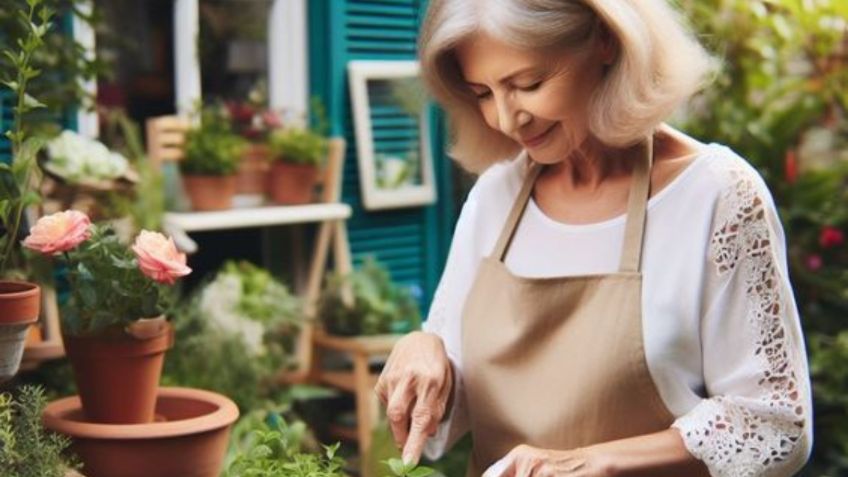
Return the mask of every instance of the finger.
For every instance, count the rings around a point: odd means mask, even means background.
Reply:
[[[401,379],[393,389],[387,405],[387,417],[396,443],[399,447],[403,445],[407,442],[410,425],[410,409],[415,398],[413,389],[410,379]]]
[[[433,381],[419,383],[416,402],[413,408],[409,434],[403,453],[405,463],[418,463],[429,436],[434,435],[437,429],[439,419],[436,415],[440,410],[439,395],[437,388],[438,383]]]

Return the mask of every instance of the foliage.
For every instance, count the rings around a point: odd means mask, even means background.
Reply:
[[[115,327],[121,328],[139,319],[156,317],[167,313],[173,305],[174,297],[169,287],[155,281],[143,274],[139,267],[138,260],[129,247],[121,241],[109,225],[92,225],[90,238],[75,249],[66,253],[65,260],[68,266],[68,277],[71,295],[69,301],[63,306],[61,315],[63,330],[73,335],[94,334]]]
[[[96,4],[87,0],[42,0],[38,3],[48,7],[60,21],[48,28],[43,38],[44,47],[34,52],[31,59],[32,67],[47,73],[35,79],[31,85],[31,94],[40,99],[49,107],[50,114],[35,120],[54,121],[56,115],[79,105],[92,105],[94,98],[84,89],[84,81],[110,75],[110,62],[104,57],[91,56],[73,37],[64,26],[70,24],[64,22],[72,15],[93,29],[99,30],[102,23],[102,19],[96,7],[90,13],[81,8],[88,3]],[[27,36],[28,29],[25,23],[20,22],[19,12],[25,12],[30,0],[4,0],[3,7],[0,11],[0,32],[3,32],[0,43],[16,44],[18,40]],[[0,60],[0,71],[8,71],[14,68],[12,60],[3,56]]]
[[[329,332],[341,335],[367,335],[409,331],[419,328],[421,323],[420,312],[411,291],[393,283],[387,270],[375,260],[367,258],[359,269],[345,276],[333,275],[328,277],[324,291],[319,302],[318,316]]]
[[[243,139],[233,132],[225,109],[218,106],[208,106],[200,109],[199,116],[199,126],[192,129],[186,134],[185,156],[179,163],[182,174],[224,176],[235,174],[245,143]]]
[[[298,432],[291,429],[281,417],[265,423],[260,429],[254,432],[254,439],[241,450],[224,473],[224,477],[344,477],[343,467],[345,462],[336,455],[339,445],[325,446],[323,454],[307,453],[300,451]]]
[[[327,139],[322,135],[312,130],[296,127],[286,127],[270,133],[270,149],[275,160],[297,164],[320,165],[327,151]]]
[[[848,33],[848,1],[835,0],[682,0],[678,1],[694,24],[696,30],[725,64],[714,85],[697,98],[682,119],[682,128],[699,137],[729,145],[759,169],[775,198],[788,239],[790,272],[809,347],[815,404],[815,447],[805,475],[841,475],[848,472],[848,401],[848,383],[842,370],[847,359],[844,318],[848,309],[848,253],[844,238],[848,225]]]
[[[62,454],[70,445],[70,438],[47,431],[42,427],[41,416],[47,401],[41,388],[32,386],[23,386],[17,399],[8,393],[0,394],[0,467],[6,477],[63,477],[68,470],[78,468],[75,459],[65,459]]]
[[[165,365],[163,380],[166,384],[196,387],[208,389],[227,395],[244,411],[258,408],[266,399],[279,398],[279,389],[274,379],[278,372],[290,363],[296,334],[301,318],[301,302],[266,271],[245,262],[227,262],[214,279],[201,286],[199,290],[183,301],[174,312],[176,337],[173,351]]]
[[[392,458],[385,461],[384,462],[391,472],[391,475],[395,477],[426,477],[435,473],[435,470],[427,467],[421,466],[420,467],[413,463],[406,464],[403,460],[396,458]]]
[[[36,162],[38,152],[43,148],[45,141],[43,137],[36,135],[29,135],[24,123],[25,116],[32,111],[46,106],[28,93],[29,83],[40,75],[41,71],[33,66],[33,57],[44,45],[44,38],[51,26],[50,20],[54,11],[42,4],[42,0],[28,0],[26,9],[19,10],[15,20],[22,21],[26,28],[26,33],[19,38],[17,44],[18,49],[3,49],[3,58],[12,66],[2,71],[12,71],[15,77],[7,77],[3,74],[2,83],[15,94],[16,104],[13,108],[13,128],[5,132],[5,136],[11,141],[12,159],[11,165],[0,162],[0,220],[6,232],[0,239],[0,274],[6,272],[13,260],[24,211],[30,205],[37,203],[39,198],[33,187],[37,180],[39,171]]]

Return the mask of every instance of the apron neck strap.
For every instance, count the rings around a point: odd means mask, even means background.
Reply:
[[[647,205],[650,189],[650,172],[653,160],[653,146],[652,135],[642,145],[646,153],[635,163],[629,195],[625,235],[619,270],[623,272],[638,272],[640,268],[641,257],[643,245]],[[519,221],[525,210],[537,178],[544,166],[530,159],[525,153],[521,160],[526,160],[529,164],[526,176],[518,195],[511,209],[494,249],[492,256],[499,261],[503,261],[513,238]]]

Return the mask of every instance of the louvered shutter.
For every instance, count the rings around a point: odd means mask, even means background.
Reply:
[[[353,207],[353,215],[348,223],[349,235],[355,265],[359,265],[366,256],[373,256],[388,267],[394,281],[403,285],[419,287],[422,293],[420,301],[425,312],[441,273],[453,224],[453,207],[451,201],[450,165],[443,156],[440,115],[434,113],[431,118],[432,144],[438,199],[434,206],[370,212],[362,208],[354,132],[346,74],[347,62],[353,60],[415,60],[418,28],[426,5],[421,0],[320,0],[309,2],[310,86],[312,94],[321,97],[327,110],[333,134],[343,134],[348,144],[343,184],[343,200]],[[407,149],[414,123],[402,119],[394,110],[377,108],[371,113],[378,131],[375,140],[377,151],[389,151],[394,148]]]

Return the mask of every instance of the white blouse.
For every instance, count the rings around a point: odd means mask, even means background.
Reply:
[[[812,405],[805,347],[787,268],[785,236],[771,195],[758,172],[729,148],[715,143],[707,145],[679,175],[649,200],[642,266],[643,279],[642,314],[644,347],[649,370],[663,400],[676,419],[673,426],[679,430],[688,450],[707,465],[713,476],[780,476],[793,474],[808,460],[812,444]],[[444,271],[423,330],[440,335],[457,373],[454,404],[435,436],[429,438],[425,454],[435,460],[469,429],[462,381],[461,312],[481,259],[490,254],[522,182],[525,169],[519,159],[494,165],[479,177],[463,206]],[[625,215],[594,224],[565,224],[547,217],[531,198],[504,262],[517,276],[542,277],[617,272],[624,233]]]

